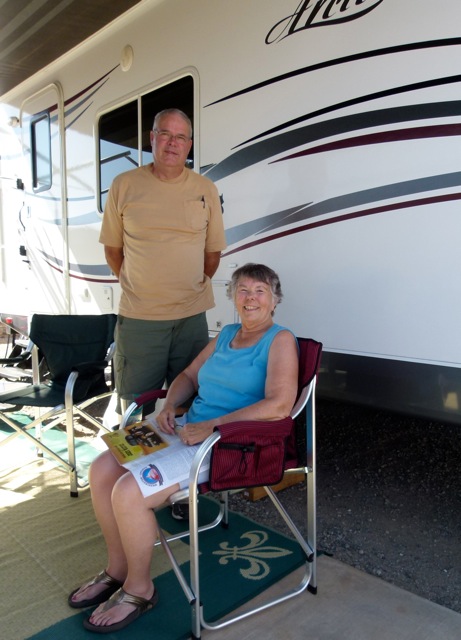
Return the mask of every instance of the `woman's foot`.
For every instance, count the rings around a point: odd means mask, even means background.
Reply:
[[[146,597],[129,594],[121,588],[95,610],[92,614],[89,619],[84,620],[83,624],[86,629],[98,633],[111,633],[125,627],[136,619],[145,612],[153,608],[158,603],[158,595],[154,586],[153,591],[149,598],[146,593]]]
[[[104,570],[86,583],[71,593],[68,598],[68,604],[73,608],[84,608],[100,604],[107,600],[123,585],[123,581],[117,580],[111,576]]]

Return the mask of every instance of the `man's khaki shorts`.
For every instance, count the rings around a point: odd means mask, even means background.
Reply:
[[[116,349],[115,358],[115,380],[118,397],[128,401],[128,404],[141,393],[154,389],[161,389],[165,383],[169,385],[179,373],[185,369],[207,344],[209,340],[206,314],[202,313],[184,319],[168,321],[159,321],[139,320],[118,316],[115,332]]]

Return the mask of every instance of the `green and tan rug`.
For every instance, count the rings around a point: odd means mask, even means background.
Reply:
[[[86,483],[89,465],[99,452],[107,448],[101,438],[95,434],[94,427],[77,422],[75,433],[75,446],[78,478],[82,484]],[[36,448],[33,442],[22,435],[18,435],[5,445],[0,447],[0,478],[10,471],[37,461]],[[67,460],[67,437],[64,426],[62,426],[43,431],[42,439],[45,444],[63,458]],[[21,426],[27,425],[31,420],[30,415],[25,412],[15,412],[8,415]],[[0,445],[3,440],[15,432],[12,428],[0,419]],[[58,463],[49,457],[48,463],[55,467]],[[29,433],[35,435],[34,427]],[[45,453],[44,460],[48,459]]]
[[[77,499],[69,497],[67,476],[60,468],[46,461],[30,461],[21,467],[16,459],[16,468],[0,475],[0,578],[2,586],[2,597],[0,601],[0,621],[2,636],[10,640],[83,640],[96,637],[83,629],[82,620],[89,612],[76,612],[68,607],[66,600],[71,590],[104,567],[106,559],[103,540],[93,516],[89,492],[83,491]],[[238,514],[231,513],[229,529],[216,528],[201,535],[202,598],[207,619],[217,618],[241,605],[300,566],[305,561],[294,542],[285,537]],[[156,549],[152,566],[152,574],[159,592],[159,602],[156,608],[142,616],[126,629],[114,634],[108,634],[107,638],[131,639],[150,636],[160,640],[177,640],[190,637],[190,610],[186,599],[162,550]],[[167,509],[159,515],[164,529],[174,532],[179,526]],[[188,545],[183,542],[175,542],[176,554],[188,572]],[[217,507],[212,500],[204,498],[200,508],[201,515],[206,520]]]

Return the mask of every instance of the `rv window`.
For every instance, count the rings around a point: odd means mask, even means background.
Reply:
[[[99,155],[100,177],[100,209],[103,210],[110,185],[115,176],[138,166],[138,138],[137,115],[137,101],[135,100],[116,109],[102,116],[99,122]]]
[[[166,108],[173,107],[181,109],[193,120],[193,100],[194,92],[193,77],[186,76],[143,95],[101,116],[99,123],[98,139],[99,143],[99,208],[103,211],[112,180],[119,174],[142,165],[146,165],[152,161],[152,152],[150,142],[150,134],[153,124],[153,119],[156,113]],[[193,167],[193,148],[188,158],[188,164]],[[140,123],[138,126],[138,114],[140,114]]]
[[[43,191],[51,188],[52,182],[51,142],[50,129],[50,121],[49,114],[45,113],[32,119],[31,124],[31,150],[32,168],[33,190],[35,192]]]

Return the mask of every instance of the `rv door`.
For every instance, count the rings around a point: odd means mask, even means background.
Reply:
[[[69,290],[66,159],[64,117],[64,100],[61,86],[54,82],[27,98],[22,104],[20,114],[20,125],[22,129],[22,144],[26,174],[24,178],[25,196],[25,207],[21,210],[18,223],[22,239],[20,250],[29,267],[27,281],[22,283],[29,315],[35,312],[46,313],[71,313]]]

